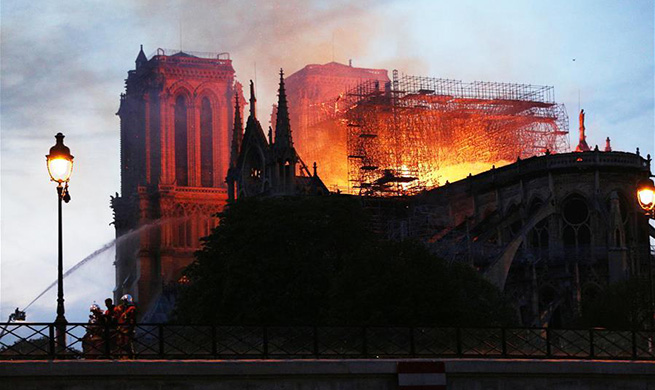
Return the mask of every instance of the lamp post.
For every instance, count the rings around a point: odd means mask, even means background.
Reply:
[[[643,179],[637,185],[637,199],[640,206],[645,212],[646,215],[650,218],[655,219],[655,185],[651,179]],[[651,308],[650,319],[651,330],[655,329],[655,299],[653,289],[653,285],[652,262],[650,249],[648,254],[649,258],[648,264],[649,278],[649,291]]]
[[[70,149],[63,144],[64,135],[61,133],[56,133],[56,144],[50,150],[49,154],[46,155],[47,167],[51,180],[57,183],[58,211],[58,284],[57,307],[57,316],[55,320],[57,352],[61,352],[65,351],[66,345],[66,326],[67,322],[65,315],[63,285],[63,252],[62,229],[62,200],[67,203],[71,200],[68,190],[68,184],[72,172],[73,162],[73,157],[70,153]]]

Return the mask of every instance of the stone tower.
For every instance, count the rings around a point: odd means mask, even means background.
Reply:
[[[160,48],[149,60],[141,49],[136,60],[136,69],[128,72],[125,93],[121,95],[120,106],[117,114],[120,118],[121,194],[111,198],[117,239],[115,298],[130,292],[139,303],[141,316],[154,311],[157,299],[169,284],[179,281],[182,271],[193,259],[193,252],[199,248],[199,239],[208,234],[217,221],[213,215],[222,210],[227,198],[226,176],[229,165],[230,149],[235,108],[232,104],[232,97],[242,95],[241,86],[235,80],[235,73],[228,54],[172,52]]]
[[[333,62],[321,65],[316,64],[308,65],[287,77],[285,81],[288,100],[290,125],[294,132],[295,149],[308,162],[316,161],[321,171],[321,177],[331,189],[336,184],[344,188],[348,187],[347,133],[335,121],[325,120],[339,115],[341,109],[340,100],[345,90],[368,80],[378,81],[381,89],[390,81],[387,70],[381,69],[360,68]]]
[[[295,182],[298,160],[298,155],[293,145],[293,141],[290,124],[287,99],[284,81],[284,75],[282,69],[280,71],[279,92],[275,128],[275,136],[274,143],[271,145],[273,157],[273,173],[276,183],[276,192],[281,193],[286,193],[293,192],[295,188]]]

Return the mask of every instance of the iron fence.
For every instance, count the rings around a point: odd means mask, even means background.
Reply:
[[[500,358],[552,359],[655,360],[655,331],[620,331],[600,329],[505,328],[400,327],[356,326],[227,326],[160,324],[137,324],[132,334],[126,328],[75,323],[70,323],[63,326],[51,323],[11,323],[4,326],[0,342],[0,360],[79,359],[296,359],[304,358],[325,359],[392,358]]]

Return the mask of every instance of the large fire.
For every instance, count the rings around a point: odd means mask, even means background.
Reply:
[[[362,82],[324,101],[308,103],[303,117],[294,117],[299,134],[297,148],[305,162],[317,162],[321,178],[331,189],[370,195],[385,196],[405,195],[428,189],[516,161],[517,157],[526,158],[549,151],[555,153],[568,149],[568,119],[563,106],[553,102],[553,88],[503,83],[463,83],[459,81],[409,76],[399,77],[394,71],[394,79],[387,82],[377,79]]]

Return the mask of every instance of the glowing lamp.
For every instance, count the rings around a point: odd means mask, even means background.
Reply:
[[[640,190],[638,194],[639,198],[639,202],[642,208],[646,210],[651,210],[653,207],[653,203],[654,193],[652,189],[648,188],[645,188]]]
[[[655,211],[655,186],[652,180],[646,179],[640,182],[637,187],[637,199],[640,206],[644,210],[649,214],[653,214]]]
[[[50,149],[50,153],[46,155],[48,171],[52,181],[54,181],[60,184],[69,181],[72,172],[73,164],[73,157],[70,153],[70,149],[63,144],[64,135],[61,133],[57,133],[56,137],[56,144]]]

